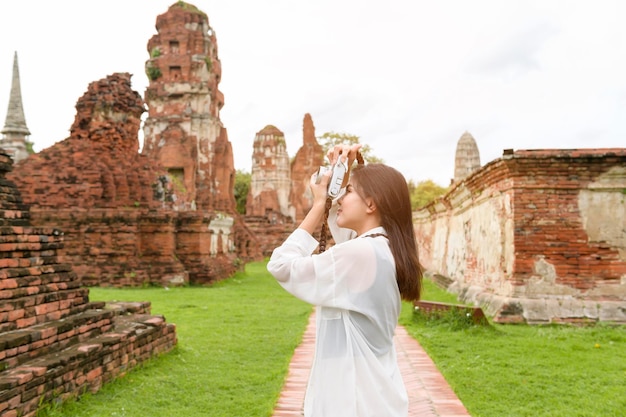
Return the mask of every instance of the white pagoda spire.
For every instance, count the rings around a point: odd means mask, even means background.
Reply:
[[[3,137],[0,140],[0,147],[12,156],[14,164],[28,157],[28,152],[26,146],[27,137],[31,134],[26,124],[22,102],[20,82],[17,52],[15,52],[14,56],[12,80],[9,103],[4,127],[1,132]]]

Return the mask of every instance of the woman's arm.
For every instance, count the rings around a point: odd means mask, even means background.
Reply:
[[[267,267],[268,271],[274,276],[282,287],[293,295],[310,304],[333,307],[349,308],[349,294],[362,291],[370,286],[374,279],[377,269],[377,257],[372,245],[372,239],[355,239],[340,245],[334,246],[322,254],[312,254],[318,242],[302,229],[296,229],[282,245],[274,250]]]

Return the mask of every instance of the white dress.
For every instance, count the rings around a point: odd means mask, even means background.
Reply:
[[[347,229],[340,229],[335,226],[336,210],[333,206],[328,220],[336,245],[321,254],[312,255],[319,243],[308,233],[301,229],[295,230],[280,247],[275,249],[267,266],[268,270],[289,293],[317,307],[316,322],[316,352],[305,397],[304,416],[309,417],[406,417],[408,413],[408,397],[397,363],[393,337],[401,307],[401,299],[396,280],[395,263],[386,237],[366,237],[372,234],[385,232],[382,227],[373,229],[353,240],[354,232]]]

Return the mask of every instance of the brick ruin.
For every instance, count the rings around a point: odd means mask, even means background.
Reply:
[[[8,177],[20,187],[25,202],[31,206],[31,218],[34,225],[59,228],[65,232],[64,256],[73,266],[82,284],[108,286],[204,284],[230,276],[245,262],[260,257],[253,235],[235,210],[233,153],[226,131],[218,117],[224,98],[217,88],[221,76],[215,36],[204,13],[183,2],[178,2],[157,18],[157,33],[148,43],[150,58],[146,64],[150,82],[145,94],[148,109],[143,152],[139,154],[138,134],[144,103],[139,94],[130,88],[130,74],[114,74],[90,84],[85,95],[78,100],[76,117],[68,138],[18,163]]]
[[[324,162],[324,156],[322,146],[316,141],[315,130],[311,115],[306,113],[303,120],[303,144],[298,150],[292,162],[287,151],[284,133],[274,126],[268,125],[256,134],[253,144],[251,182],[247,200],[246,215],[253,217],[266,217],[272,222],[292,222],[299,223],[305,216],[312,205],[312,196],[309,185],[311,174],[317,170]]]
[[[303,143],[290,163],[284,135],[276,126],[268,125],[256,134],[253,146],[251,182],[247,200],[245,222],[255,234],[259,248],[264,256],[270,256],[273,249],[282,243],[304,217],[312,205],[312,196],[309,186],[310,176],[324,161],[323,149],[315,137],[315,129],[311,115],[306,113],[303,122]]]
[[[88,391],[95,392],[106,382],[121,375],[152,356],[171,350],[176,343],[175,326],[166,323],[164,317],[150,315],[150,302],[118,303],[89,302],[89,289],[82,286],[72,267],[60,253],[64,243],[64,233],[56,228],[31,225],[28,205],[24,204],[17,188],[5,175],[12,167],[12,160],[6,152],[0,151],[0,414],[4,417],[35,417],[39,403],[58,399],[63,400]]]
[[[235,211],[234,187],[235,173],[232,148],[219,114],[225,100],[219,88],[221,69],[215,33],[209,24],[207,15],[191,5],[180,2],[170,7],[167,12],[158,16],[156,22],[157,33],[149,41],[147,46],[150,58],[145,64],[150,81],[145,93],[145,100],[148,107],[148,117],[144,125],[144,144],[142,152],[166,168],[176,188],[181,191],[178,203],[179,207],[215,210],[230,214]]]
[[[324,164],[325,157],[322,146],[318,142],[315,135],[315,129],[311,115],[307,113],[304,117],[303,124],[303,144],[298,150],[291,165],[291,187],[289,200],[295,212],[295,222],[300,223],[313,205],[313,198],[309,185],[311,174],[315,172],[320,166]]]
[[[291,185],[291,174],[289,158],[286,147],[284,133],[274,126],[268,125],[256,134],[253,144],[253,151],[251,173],[251,181],[248,196],[246,202],[246,215],[266,217],[273,223],[294,222],[295,212],[289,200]]]
[[[451,291],[459,294],[462,299],[482,306],[499,323],[613,322],[626,323],[626,148],[613,149],[541,150],[506,150],[502,157],[489,163],[459,182],[455,182],[448,194],[413,214],[419,242],[421,262],[429,271],[448,283]]]

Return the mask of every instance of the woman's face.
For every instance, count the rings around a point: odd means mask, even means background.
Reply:
[[[359,234],[359,235],[368,230],[362,230],[366,225],[368,206],[366,202],[357,191],[358,189],[358,184],[351,178],[351,182],[346,186],[346,190],[343,196],[338,201],[339,207],[337,213],[337,226],[354,230]]]

